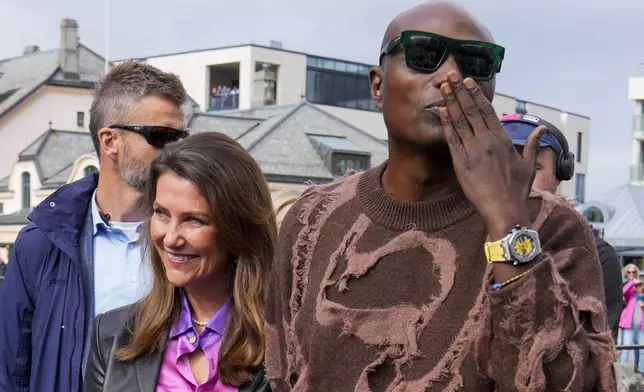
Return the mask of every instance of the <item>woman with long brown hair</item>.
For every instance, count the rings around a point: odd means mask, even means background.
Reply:
[[[139,303],[100,315],[96,318],[85,380],[85,391],[150,391],[224,391],[263,392],[269,390],[262,365],[264,356],[263,310],[267,294],[267,279],[272,262],[277,230],[268,185],[258,165],[243,147],[229,137],[219,133],[201,133],[169,145],[151,165],[148,199],[151,209],[151,216],[145,227],[149,254],[154,273],[154,282],[150,293]]]

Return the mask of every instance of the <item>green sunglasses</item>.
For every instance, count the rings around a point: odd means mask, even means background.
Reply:
[[[462,40],[451,38],[428,32],[411,30],[406,30],[387,44],[380,55],[380,63],[382,63],[382,58],[396,53],[402,46],[404,50],[406,65],[411,69],[423,73],[433,73],[446,61],[450,54],[454,56],[463,76],[479,81],[487,81],[493,78],[495,74],[500,72],[505,50],[502,46],[486,42],[470,40]]]

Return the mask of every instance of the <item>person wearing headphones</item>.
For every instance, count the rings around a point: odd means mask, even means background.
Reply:
[[[514,145],[520,153],[526,143],[529,134],[536,128],[542,125],[546,127],[547,131],[541,138],[539,151],[537,157],[536,173],[533,185],[533,189],[549,192],[556,195],[559,183],[573,179],[575,169],[575,156],[570,150],[564,134],[553,124],[541,118],[528,114],[514,114],[501,117],[501,123],[509,134]],[[616,252],[613,247],[601,238],[595,235],[596,246],[602,269],[608,322],[615,342],[616,342],[619,329],[619,320],[624,304],[622,288],[621,266]]]

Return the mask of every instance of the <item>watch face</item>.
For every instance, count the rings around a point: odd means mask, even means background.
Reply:
[[[521,232],[514,236],[510,245],[511,246],[511,250],[515,260],[519,262],[525,262],[529,261],[533,259],[538,249],[538,245],[536,244],[536,240],[534,236],[530,235],[530,233]]]

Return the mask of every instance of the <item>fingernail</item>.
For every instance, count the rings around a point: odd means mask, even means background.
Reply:
[[[451,90],[449,85],[445,83],[441,85],[441,91],[445,94],[449,94]]]
[[[470,89],[475,87],[475,83],[473,79],[469,78],[465,78],[463,82],[467,88],[471,88]]]
[[[439,109],[440,116],[441,120],[445,123],[449,123],[450,117],[449,119],[449,114],[447,109],[443,107]]]
[[[456,72],[452,71],[451,73],[450,71],[449,77],[450,81],[454,83],[458,81],[458,76]]]

